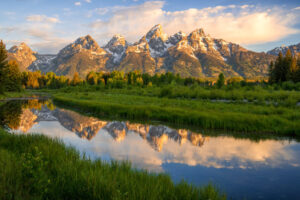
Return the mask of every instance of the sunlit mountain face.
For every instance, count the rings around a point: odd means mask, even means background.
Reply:
[[[292,187],[300,184],[300,145],[299,141],[286,138],[253,139],[249,138],[236,138],[229,134],[217,134],[220,136],[209,136],[200,132],[183,129],[176,129],[163,125],[153,125],[133,123],[126,121],[108,121],[82,115],[76,112],[56,107],[51,101],[29,100],[31,101],[9,101],[0,107],[0,126],[4,126],[14,134],[42,134],[52,138],[57,138],[63,141],[66,145],[74,147],[80,152],[93,159],[100,159],[107,162],[112,160],[123,161],[131,161],[133,168],[150,170],[152,172],[164,172],[170,175],[175,182],[184,179],[197,185],[206,184],[211,181],[225,191],[232,199],[255,199],[258,195],[264,199],[292,199],[298,195],[298,187]],[[279,190],[271,190],[275,187]]]

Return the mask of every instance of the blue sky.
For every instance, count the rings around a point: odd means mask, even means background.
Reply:
[[[235,0],[167,0],[162,1],[130,0],[51,0],[0,0],[1,4],[0,19],[0,37],[9,47],[24,41],[35,50],[41,53],[56,53],[63,47],[77,38],[89,34],[102,46],[115,34],[123,34],[129,42],[138,41],[154,24],[162,24],[164,31],[170,35],[180,31],[188,33],[198,28],[204,28],[205,32],[216,38],[222,38],[228,41],[238,43],[254,51],[266,51],[278,46],[300,43],[300,0],[281,1],[277,0],[245,0],[241,1]]]

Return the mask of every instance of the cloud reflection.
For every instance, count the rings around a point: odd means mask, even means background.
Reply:
[[[101,121],[95,118],[87,117],[74,112],[62,109],[55,109],[51,111],[45,108],[39,110],[35,109],[23,109],[19,131],[26,132],[41,133],[53,138],[60,138],[67,144],[76,147],[80,152],[84,152],[93,159],[116,160],[129,160],[136,167],[156,171],[163,171],[162,164],[169,163],[179,163],[191,166],[201,165],[201,166],[217,168],[253,168],[266,166],[269,167],[279,167],[282,165],[299,166],[300,162],[296,155],[300,150],[299,144],[293,141],[283,140],[267,140],[256,142],[246,139],[237,139],[230,136],[209,137],[183,129],[179,130],[172,129],[162,125],[158,126],[138,124],[132,124],[128,122],[120,122],[116,121],[110,122]],[[24,123],[33,127],[25,127]]]

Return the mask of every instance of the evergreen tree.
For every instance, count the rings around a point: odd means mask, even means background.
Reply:
[[[274,83],[275,81],[275,72],[274,74],[275,69],[274,71],[275,66],[273,61],[271,61],[269,68],[269,83]]]
[[[269,82],[272,83],[278,83],[286,81],[300,82],[300,61],[299,56],[293,56],[290,50],[288,50],[284,58],[281,52],[280,52],[276,60],[275,64],[273,63],[270,64],[269,73]]]
[[[6,83],[5,90],[8,91],[21,91],[21,87],[22,87],[21,81],[22,75],[19,69],[19,66],[17,62],[15,61],[9,61],[7,70],[6,74],[7,78],[6,79]]]
[[[0,42],[0,94],[4,93],[6,83],[7,73],[6,75],[7,71],[7,54],[6,47],[2,40]]]
[[[300,82],[300,52],[297,58],[297,68],[298,68],[295,74],[295,82]]]
[[[281,82],[287,81],[289,79],[288,75],[289,77],[289,71],[290,67],[293,57],[291,52],[290,49],[288,49],[284,58],[283,61],[281,68]]]
[[[285,78],[284,79],[285,75],[284,72],[283,68],[284,70],[283,64],[284,66],[284,60],[282,52],[280,52],[276,61],[275,64],[274,70],[275,82],[282,82]]]
[[[224,86],[225,82],[225,78],[223,73],[220,73],[217,81],[217,87],[220,88]]]

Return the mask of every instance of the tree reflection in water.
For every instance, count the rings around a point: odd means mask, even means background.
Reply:
[[[15,101],[9,101],[5,103],[0,106],[0,127],[6,127],[10,129],[17,130],[19,129],[21,120],[21,117],[24,111],[24,110],[29,109],[41,110],[45,105],[50,110],[54,110],[55,108],[54,104],[50,101],[46,100],[32,99],[34,100],[28,100],[22,101],[17,100]]]

